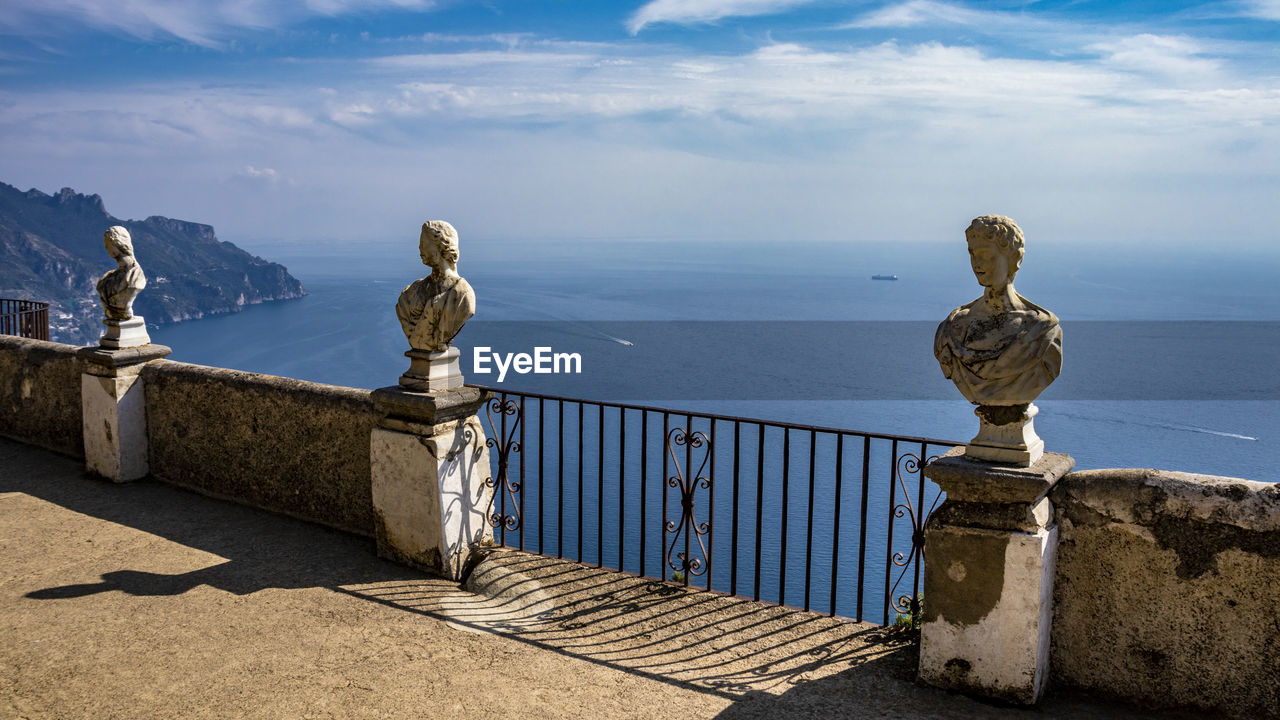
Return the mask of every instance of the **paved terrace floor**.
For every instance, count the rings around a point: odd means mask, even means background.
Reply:
[[[713,718],[1166,718],[1075,696],[1055,694],[1036,711],[997,707],[913,683],[916,645],[881,628],[685,590],[618,574],[508,551],[495,551],[468,583],[479,594],[375,558],[372,541],[195,494],[151,480],[120,486],[89,478],[77,461],[0,438],[0,717],[9,718]]]

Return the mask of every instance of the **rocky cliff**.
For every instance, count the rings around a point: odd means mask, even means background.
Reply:
[[[103,249],[103,231],[115,224],[129,229],[138,260],[148,276],[148,285],[133,306],[151,325],[203,317],[207,314],[237,311],[247,305],[266,301],[302,297],[306,290],[283,266],[252,255],[228,242],[218,241],[212,226],[155,216],[142,220],[119,220],[107,212],[99,195],[81,195],[67,187],[52,196],[35,189],[24,192],[0,182],[0,297],[38,300],[50,303],[51,339],[69,343],[88,343],[99,337],[101,312],[95,288],[99,276],[116,266]]]

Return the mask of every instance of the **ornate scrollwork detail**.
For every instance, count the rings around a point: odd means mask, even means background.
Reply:
[[[902,568],[890,589],[890,594],[896,593],[912,562],[918,563],[922,560],[925,541],[924,525],[942,497],[941,493],[937,494],[927,511],[923,512],[914,505],[905,477],[918,476],[925,465],[937,459],[935,455],[924,459],[912,453],[905,453],[897,458],[894,476],[905,502],[894,505],[894,518],[908,518],[912,529],[910,550],[906,552],[899,551],[894,553],[891,558],[894,565]],[[918,628],[922,603],[921,598],[907,594],[894,596],[890,608],[901,615],[908,616],[911,628]]]
[[[491,435],[486,441],[486,446],[496,451],[498,458],[498,473],[496,478],[489,476],[484,482],[485,486],[495,491],[490,500],[488,520],[492,527],[514,531],[520,527],[519,496],[522,490],[522,483],[510,479],[508,468],[511,454],[522,452],[521,443],[515,439],[522,419],[522,410],[519,402],[503,397],[493,397],[486,405],[486,413]],[[504,492],[509,500],[509,511],[505,514],[497,510],[497,497]],[[514,417],[514,422],[508,423],[508,417]]]
[[[702,538],[711,532],[711,521],[698,522],[696,515],[695,493],[697,489],[710,489],[713,479],[703,474],[709,462],[712,449],[710,441],[702,431],[689,432],[686,428],[674,428],[667,434],[666,448],[673,464],[674,474],[666,479],[666,485],[680,492],[681,515],[679,520],[668,520],[664,526],[665,534],[671,536],[666,553],[666,561],[669,568],[682,576],[687,585],[689,576],[705,574],[708,554]],[[696,473],[690,475],[677,456],[676,447],[687,447],[692,451],[705,448],[701,462]],[[695,539],[701,557],[691,557],[692,543]],[[677,545],[682,537],[686,546],[684,551],[677,551]]]

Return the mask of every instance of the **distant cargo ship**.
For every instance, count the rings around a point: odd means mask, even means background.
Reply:
[[[894,281],[898,280],[898,276],[896,274],[892,275],[873,275],[872,278],[874,280],[883,280]]]

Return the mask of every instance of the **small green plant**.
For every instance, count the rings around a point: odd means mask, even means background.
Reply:
[[[673,572],[672,577],[672,581],[678,583],[683,583],[685,580],[685,572],[677,570]]]
[[[892,626],[893,630],[908,631],[919,631],[923,614],[924,602],[922,594],[917,594],[915,600],[911,604],[910,612],[906,614],[900,613],[896,613]]]

